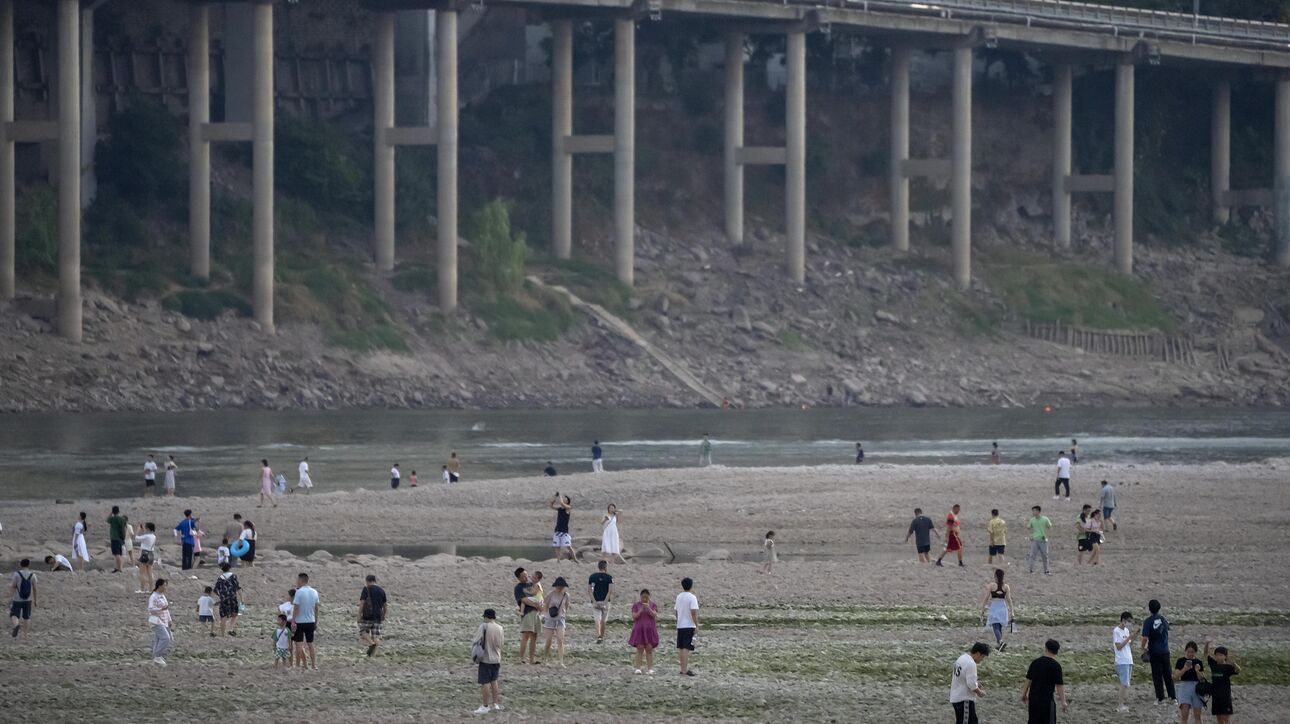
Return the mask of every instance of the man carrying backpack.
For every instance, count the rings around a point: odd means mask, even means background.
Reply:
[[[21,629],[28,628],[36,597],[36,575],[34,571],[29,570],[30,560],[25,558],[20,561],[20,569],[14,572],[11,581],[12,600],[10,614],[11,635],[16,639]]]

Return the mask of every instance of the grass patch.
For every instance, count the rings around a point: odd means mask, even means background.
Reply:
[[[619,281],[613,272],[584,259],[549,260],[543,270],[545,275],[551,282],[565,287],[585,301],[598,304],[616,315],[623,316],[629,315],[631,311],[630,305],[633,293],[632,289]]]
[[[972,299],[956,291],[947,292],[946,302],[949,308],[954,315],[955,326],[961,334],[969,336],[994,336],[998,333],[1001,316],[997,311],[985,307],[977,303]]]
[[[1039,324],[1065,323],[1100,329],[1125,329],[1156,330],[1173,334],[1178,324],[1158,302],[1144,283],[1113,271],[1077,263],[1057,262],[1041,257],[1023,257],[1014,255],[1007,263],[987,263],[980,266],[981,275],[1020,318]]]
[[[241,316],[250,316],[252,311],[251,306],[245,299],[227,290],[184,290],[172,294],[162,299],[161,304],[164,309],[189,317],[204,320],[213,320],[219,317],[227,310],[233,310]]]
[[[424,265],[407,263],[399,265],[390,278],[390,283],[395,289],[407,293],[421,293],[432,299],[437,292],[437,272]]]
[[[487,323],[492,336],[502,341],[525,340],[555,341],[572,325],[573,313],[567,301],[553,294],[527,286],[523,289],[511,295],[493,298],[479,297],[468,302],[471,311]]]

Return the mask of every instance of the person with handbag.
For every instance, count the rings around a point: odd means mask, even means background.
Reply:
[[[490,608],[483,611],[483,621],[479,626],[472,640],[472,659],[478,666],[477,681],[481,688],[481,706],[472,713],[479,715],[501,710],[499,686],[501,655],[504,639],[504,628],[497,622],[495,610]]]
[[[1209,693],[1209,683],[1206,676],[1204,663],[1197,658],[1199,648],[1196,642],[1190,640],[1185,647],[1184,656],[1176,661],[1174,672],[1174,677],[1177,682],[1177,693],[1180,715],[1180,724],[1187,724],[1189,715],[1192,715],[1196,724],[1200,724],[1205,704],[1203,695]],[[1204,691],[1200,688],[1204,683]]]
[[[558,665],[562,668],[566,667],[564,662],[566,618],[569,605],[568,585],[566,580],[562,577],[557,577],[553,585],[552,591],[542,600],[546,611],[546,616],[543,622],[545,637],[543,658],[544,662],[549,657],[553,638],[556,642]]]

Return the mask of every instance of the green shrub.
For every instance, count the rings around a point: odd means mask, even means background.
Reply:
[[[16,212],[15,262],[17,270],[27,272],[53,272],[56,268],[58,241],[58,201],[55,189],[45,183],[27,189],[17,198]]]
[[[329,125],[292,119],[281,119],[275,125],[275,179],[277,190],[296,197],[310,204],[323,206],[352,217],[369,218],[372,208],[371,143],[362,144],[355,138]]]
[[[1003,298],[1008,307],[1020,318],[1042,324],[1058,322],[1100,329],[1153,329],[1168,333],[1176,329],[1177,323],[1156,299],[1147,285],[1133,278],[1095,266],[1064,261],[1056,262],[1044,257],[1011,255],[1009,264],[979,264],[981,275]]]
[[[503,341],[523,340],[555,341],[571,325],[573,317],[571,308],[563,301],[549,294],[542,294],[534,298],[523,295],[502,297],[494,300],[478,301],[471,305],[474,312],[488,323],[490,334]]]
[[[503,295],[516,291],[524,284],[524,267],[528,252],[523,234],[512,236],[508,203],[496,198],[474,213],[471,220],[472,238],[476,247],[479,263],[479,272],[483,282],[493,294]]]
[[[149,211],[163,206],[182,207],[187,198],[186,162],[182,153],[185,134],[180,120],[158,101],[136,95],[129,98],[126,109],[110,116],[106,124],[106,136],[97,144],[95,170],[101,193],[106,191],[141,211]]]
[[[436,293],[438,282],[436,271],[423,265],[401,264],[390,277],[390,283],[397,290],[408,293],[417,292],[432,296]]]
[[[112,188],[103,188],[86,212],[84,219],[86,244],[91,247],[147,250],[158,246],[157,231],[136,205],[122,198]]]
[[[170,295],[162,299],[162,307],[167,310],[179,313],[188,317],[204,320],[213,320],[220,316],[227,310],[235,310],[240,316],[247,317],[252,313],[251,305],[235,294],[226,290],[184,290]]]

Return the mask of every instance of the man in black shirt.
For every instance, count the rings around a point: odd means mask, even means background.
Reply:
[[[374,654],[380,642],[383,622],[386,616],[387,604],[387,596],[383,589],[377,585],[375,575],[367,575],[366,584],[360,594],[358,621],[361,642],[367,645],[366,655],[370,658]]]
[[[556,521],[552,539],[552,543],[557,552],[557,561],[562,560],[566,552],[570,560],[577,562],[576,555],[572,547],[572,542],[569,530],[570,517],[572,508],[570,496],[557,494],[549,503],[549,507],[557,512]]]
[[[1056,640],[1050,639],[1045,642],[1045,654],[1031,662],[1028,669],[1022,695],[1022,702],[1028,704],[1028,724],[1056,724],[1057,713],[1054,695],[1060,697],[1062,713],[1068,709],[1068,703],[1065,695],[1062,668],[1055,658],[1061,646]]]
[[[596,627],[597,643],[603,642],[613,591],[613,578],[607,572],[607,562],[602,560],[598,564],[598,571],[590,576],[588,582],[588,592],[592,601],[593,611]]]
[[[1229,724],[1234,713],[1230,677],[1240,674],[1241,669],[1235,660],[1235,656],[1229,653],[1225,647],[1220,646],[1214,649],[1212,655],[1210,649],[1212,641],[1207,637],[1204,642],[1204,652],[1208,665],[1211,684],[1211,712],[1220,724]]]
[[[552,462],[548,461],[546,466],[544,470],[544,475],[547,476],[553,477],[557,475],[557,471]]]

